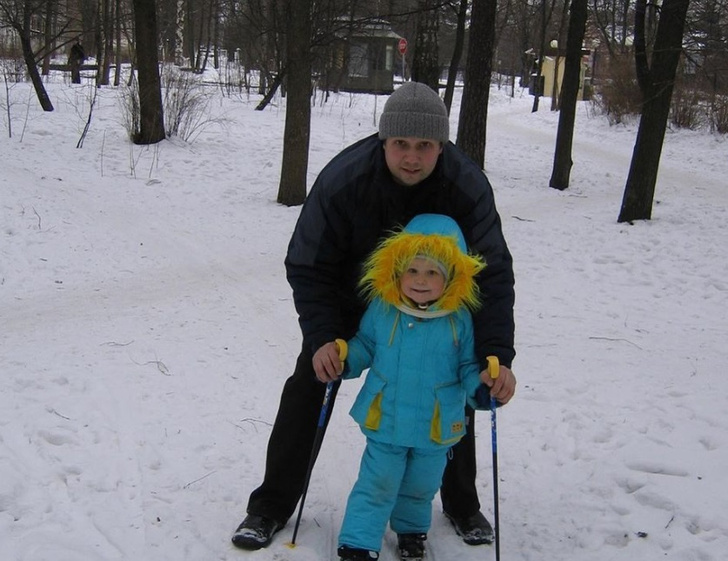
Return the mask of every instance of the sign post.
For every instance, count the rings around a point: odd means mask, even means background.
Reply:
[[[400,38],[398,42],[398,50],[401,56],[402,66],[402,81],[405,82],[405,56],[407,49],[408,43],[405,38]]]

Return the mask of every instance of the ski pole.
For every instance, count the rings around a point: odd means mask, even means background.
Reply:
[[[496,561],[500,561],[500,549],[499,530],[500,530],[499,517],[498,469],[497,442],[497,420],[496,413],[497,401],[495,397],[491,396],[490,400],[491,422],[492,456],[493,483],[494,503],[494,518],[495,530],[494,534],[495,542],[495,555]],[[487,356],[488,365],[488,369],[491,379],[496,379],[499,374],[499,361],[497,357],[493,356]]]
[[[325,434],[325,423],[329,407],[333,401],[335,393],[333,388],[341,382],[339,381],[327,383],[317,425],[317,428],[311,453],[308,466],[296,521],[292,538],[289,547],[294,548],[300,523],[303,509],[310,481],[313,468]],[[347,342],[341,339],[337,339],[336,342],[339,354],[339,358],[342,363],[346,358],[348,351]]]

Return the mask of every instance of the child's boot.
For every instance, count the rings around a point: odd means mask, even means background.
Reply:
[[[424,543],[427,538],[427,535],[423,533],[408,533],[406,534],[398,534],[398,545],[400,557],[403,561],[420,561],[424,558],[425,552],[425,545]]]
[[[343,545],[338,548],[337,552],[339,556],[340,561],[376,561],[379,557],[378,552],[357,548],[350,547],[345,545]]]

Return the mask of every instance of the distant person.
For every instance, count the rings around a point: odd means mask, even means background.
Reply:
[[[302,347],[294,372],[286,381],[268,445],[264,482],[250,494],[246,516],[232,537],[233,544],[243,549],[258,549],[269,545],[274,535],[288,522],[302,494],[325,388],[315,375],[340,362],[333,340],[338,337],[349,338],[355,334],[367,304],[356,289],[363,262],[389,232],[420,214],[431,213],[448,215],[456,221],[469,247],[483,257],[489,266],[476,276],[482,305],[473,315],[475,351],[481,370],[487,370],[487,356],[496,356],[501,364],[499,377],[491,384],[491,395],[505,405],[515,393],[516,379],[509,367],[514,357],[514,283],[512,259],[505,241],[490,184],[480,167],[449,141],[449,121],[446,107],[437,93],[424,84],[409,81],[390,94],[380,119],[379,132],[344,149],[321,171],[306,200],[291,239],[285,263],[303,337]],[[473,545],[493,542],[493,529],[481,511],[475,484],[476,470],[473,409],[466,408],[466,434],[452,449],[452,458],[447,462],[440,491],[444,513],[467,544]]]
[[[425,543],[432,519],[432,501],[440,486],[448,452],[465,434],[465,404],[468,397],[482,409],[490,408],[489,391],[480,369],[474,350],[472,317],[469,310],[478,308],[480,303],[475,276],[485,265],[480,256],[469,255],[464,238],[456,222],[445,215],[427,214],[417,216],[401,231],[383,241],[364,265],[362,288],[370,303],[365,312],[358,333],[347,343],[337,339],[336,346],[347,350],[342,370],[326,363],[316,376],[323,382],[335,380],[341,372],[344,379],[359,377],[368,368],[366,379],[350,412],[367,438],[358,477],[349,497],[339,537],[339,561],[366,561],[378,558],[387,523],[396,534],[400,557],[404,560],[421,560],[425,554]]]
[[[72,79],[72,83],[81,83],[80,72],[80,68],[86,58],[86,56],[82,46],[77,40],[71,48],[68,59],[68,63],[70,67]]]

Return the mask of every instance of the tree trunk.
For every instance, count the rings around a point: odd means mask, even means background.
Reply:
[[[212,50],[217,51],[217,45],[214,41],[214,35],[215,23],[218,18],[216,7],[213,2],[210,7],[207,20],[207,38],[205,50],[205,55],[198,69],[198,73],[204,73]]]
[[[103,24],[104,30],[104,55],[101,67],[101,85],[109,85],[110,81],[110,73],[111,59],[113,50],[114,28],[114,19],[113,0],[104,0],[104,20]]]
[[[46,0],[46,4],[44,28],[45,37],[44,38],[46,49],[45,55],[43,58],[42,72],[43,76],[47,76],[49,73],[51,57],[51,53],[55,50],[55,41],[53,38],[53,26],[55,22],[54,11],[54,0]]]
[[[50,113],[54,108],[52,103],[43,84],[35,59],[35,55],[32,48],[30,34],[31,26],[30,21],[31,17],[28,9],[24,14],[24,20],[22,28],[17,26],[16,30],[19,34],[24,61],[39,102],[43,110]]]
[[[551,187],[561,190],[568,188],[572,161],[572,149],[574,124],[581,72],[582,47],[588,10],[588,0],[572,0],[571,2],[564,73],[561,95],[560,111],[553,170],[550,182]]]
[[[115,63],[114,86],[119,86],[120,83],[122,60],[121,50],[122,46],[121,42],[122,28],[121,0],[116,0],[115,8],[114,29],[115,43],[116,47],[115,52]]]
[[[467,155],[483,168],[485,167],[485,156],[487,116],[495,34],[496,0],[473,0],[470,29],[470,39],[466,64],[464,86],[458,123],[457,144]]]
[[[213,65],[216,70],[220,68],[219,52],[220,38],[220,26],[221,14],[220,16],[221,8],[219,2],[215,0],[214,5],[213,38],[212,42],[214,46],[213,49]]]
[[[444,102],[447,108],[449,115],[451,107],[455,84],[464,46],[465,30],[467,15],[468,0],[460,0],[457,16],[456,36],[453,54],[451,60],[448,72],[447,83],[444,98]]]
[[[136,47],[139,84],[140,118],[140,130],[134,139],[136,144],[153,144],[165,139],[161,85],[158,64],[156,10],[156,0],[133,0],[136,31]]]
[[[546,43],[546,35],[547,23],[550,18],[550,13],[547,18],[546,0],[541,0],[541,28],[540,41],[537,64],[534,88],[535,88],[534,97],[534,101],[532,107],[532,112],[537,112],[539,108],[540,97],[545,93],[541,91],[541,75],[543,67],[543,60],[545,55]]]
[[[430,86],[435,92],[439,91],[439,78],[440,74],[439,63],[438,30],[438,11],[434,6],[435,0],[418,0],[417,26],[412,71],[412,79]]]
[[[271,84],[269,91],[266,94],[265,91],[258,93],[265,93],[263,98],[255,108],[256,111],[260,111],[264,110],[273,98],[276,92],[281,85],[286,76],[287,70],[284,66],[275,77]]]
[[[195,69],[196,53],[196,48],[195,46],[198,39],[195,35],[195,19],[197,15],[191,0],[186,0],[184,14],[185,12],[185,19],[184,24],[185,28],[184,32],[185,46],[185,50],[189,59],[189,65],[190,69]]]
[[[288,0],[286,13],[287,85],[286,113],[282,167],[277,202],[289,206],[302,205],[306,197],[311,105],[311,60],[310,56],[311,40],[311,0]]]
[[[98,18],[96,34],[97,42],[96,61],[97,59],[96,82],[96,86],[108,85],[108,75],[105,71],[104,66],[108,59],[108,34],[109,0],[100,0],[100,11]]]
[[[661,152],[667,125],[672,94],[677,67],[682,49],[682,39],[689,0],[664,0],[660,14],[650,67],[646,75],[640,78],[639,83],[644,85],[643,94],[644,100],[638,132],[619,216],[617,222],[630,222],[634,220],[650,220]],[[641,32],[644,40],[644,26],[636,28],[636,36],[635,45],[641,44],[637,39]],[[638,5],[644,6],[646,0],[639,0]],[[635,52],[636,58],[645,54]],[[646,45],[643,39],[641,45]]]
[[[201,63],[202,53],[200,47],[204,35],[205,23],[205,11],[204,6],[200,5],[196,16],[199,21],[199,34],[195,43],[194,48],[195,55],[193,61],[192,68],[194,72],[199,73],[201,70]]]
[[[184,62],[184,40],[185,18],[185,5],[184,0],[177,0],[176,7],[175,43],[175,47],[174,58],[176,66],[183,66]]]
[[[562,47],[564,40],[563,40],[565,33],[568,33],[567,23],[569,18],[569,10],[566,2],[563,3],[558,32],[556,52],[554,63],[554,72],[552,84],[551,107],[551,111],[559,111],[561,102],[561,88],[559,84],[559,72],[561,64],[565,64],[565,60],[560,56]]]

